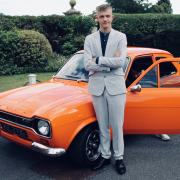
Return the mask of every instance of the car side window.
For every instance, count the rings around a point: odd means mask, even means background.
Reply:
[[[152,65],[153,61],[151,56],[143,56],[145,57],[141,57],[134,59],[134,60],[132,64],[128,75],[126,81],[126,85],[127,87],[133,83],[141,74],[141,72],[146,70],[146,69]]]
[[[180,87],[180,76],[178,75],[177,74],[177,70],[175,66],[174,66],[172,62],[163,62],[159,64],[160,76],[160,87]]]
[[[142,88],[156,88],[158,87],[157,78],[158,80],[157,75],[157,66],[156,66],[148,72],[139,82],[138,84],[140,84]]]
[[[177,73],[177,70],[174,65],[170,62],[163,62],[159,64],[160,70],[160,77],[168,76],[173,74]]]

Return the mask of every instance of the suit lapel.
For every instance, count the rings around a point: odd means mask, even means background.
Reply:
[[[95,38],[95,42],[97,43],[95,43],[97,47],[98,55],[98,56],[102,56],[102,50],[101,45],[100,34],[99,29],[96,33]]]
[[[113,39],[114,33],[114,29],[111,29],[111,33],[110,31],[109,37],[107,43],[105,52],[105,56],[111,56],[109,54],[111,51],[111,46],[113,42],[114,37]]]

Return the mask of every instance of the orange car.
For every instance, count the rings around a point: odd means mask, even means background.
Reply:
[[[73,159],[81,163],[90,165],[96,162],[99,156],[98,150],[99,142],[99,133],[94,110],[92,104],[91,95],[87,92],[88,72],[84,69],[83,58],[83,50],[76,53],[54,77],[47,82],[23,87],[0,93],[0,135],[5,138],[50,156],[59,156],[67,152],[69,152]],[[127,100],[125,113],[124,134],[160,134],[162,133],[175,134],[180,133],[180,66],[180,58],[174,58],[169,52],[156,49],[132,47],[128,49],[128,56],[124,67],[127,89]]]

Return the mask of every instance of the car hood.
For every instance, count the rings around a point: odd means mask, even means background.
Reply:
[[[35,85],[28,86],[5,92],[4,93],[0,93],[0,110],[1,110],[16,114],[26,117],[40,116],[41,117],[47,118],[51,118],[51,116],[56,114],[66,109],[74,104],[78,104],[79,101],[83,101],[85,97],[88,97],[87,88],[78,86],[76,82],[72,83],[57,82],[59,83],[51,82],[46,82],[48,83],[43,83]]]

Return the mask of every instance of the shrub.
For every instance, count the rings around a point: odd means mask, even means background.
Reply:
[[[113,27],[116,29],[126,33],[128,40],[128,45],[131,46],[143,46],[148,47],[159,48],[167,50],[171,52],[175,55],[178,56],[180,55],[180,50],[179,52],[178,47],[180,43],[180,15],[158,14],[133,14],[129,15],[123,14],[115,14],[115,19],[113,23]]]
[[[70,55],[83,47],[84,39],[87,34],[90,34],[92,29],[95,24],[95,23],[92,17],[88,16],[61,16],[57,15],[43,16],[37,16],[39,17],[31,16],[10,16],[0,15],[0,30],[7,31],[14,29],[29,29],[33,30],[38,31],[46,36],[50,43],[54,52],[64,55]],[[80,44],[76,42],[79,37],[81,38]],[[74,48],[69,50],[69,46],[71,46]],[[71,42],[71,45],[67,44],[67,42]]]
[[[52,50],[51,46],[48,41],[43,34],[41,34],[38,32],[30,30],[17,30],[13,31],[9,31],[5,32],[0,30],[0,74],[14,74],[28,72],[37,72],[44,71],[45,68],[48,64],[48,59],[50,59],[52,55]]]

